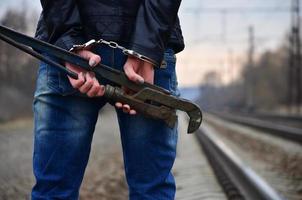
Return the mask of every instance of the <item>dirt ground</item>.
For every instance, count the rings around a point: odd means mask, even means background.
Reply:
[[[102,113],[98,121],[94,137],[92,151],[80,193],[80,200],[104,199],[109,200],[120,200],[127,199],[127,187],[124,176],[123,166],[119,134],[115,113],[107,107]],[[32,168],[32,144],[33,140],[32,133],[32,119],[25,119],[0,125],[0,200],[18,200],[29,199],[31,187],[34,183]]]

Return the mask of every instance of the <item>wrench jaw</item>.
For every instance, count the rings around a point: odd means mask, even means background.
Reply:
[[[178,109],[182,111],[186,112],[190,119],[187,131],[188,133],[192,133],[196,131],[200,127],[202,120],[202,113],[200,109],[196,104],[180,99],[175,99],[175,97],[169,96],[163,96],[162,93],[157,93],[151,89],[144,89],[133,95],[128,95],[123,92],[119,87],[113,87],[107,84],[105,92],[105,96],[108,98],[114,99],[117,101],[124,102],[128,104],[134,108],[138,111],[153,118],[158,119],[162,119],[170,128],[174,128],[176,124],[177,118],[176,110]],[[152,105],[146,102],[148,100],[149,100],[157,103],[161,105]],[[170,101],[173,106],[166,106]]]
[[[168,108],[173,109],[180,110],[186,112],[190,119],[189,121],[188,130],[187,128],[188,133],[192,133],[196,131],[200,126],[202,122],[202,113],[199,107],[195,104],[184,99],[174,97],[174,96],[169,95],[165,95],[162,93],[158,91],[148,88],[144,88],[136,94],[135,93],[134,97],[143,101],[150,100],[154,101],[162,105],[164,105],[165,108],[170,107]],[[173,128],[177,119],[176,113],[175,116],[173,114],[169,119],[169,116],[164,116],[165,120],[164,120],[169,127]],[[164,111],[160,114],[164,115]],[[170,114],[172,113],[168,112],[166,112]],[[163,108],[162,111],[164,110]]]
[[[190,118],[188,127],[187,131],[189,135],[190,134],[194,132],[199,129],[200,126],[202,122],[202,113],[200,109],[196,106],[197,108],[192,111],[186,113],[188,114]]]

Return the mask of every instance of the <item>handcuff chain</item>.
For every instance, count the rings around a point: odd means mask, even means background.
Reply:
[[[104,44],[110,47],[110,48],[117,49],[115,48],[122,50],[123,54],[125,50],[127,50],[125,47],[121,46],[116,42],[112,41],[107,41],[103,39],[101,39],[97,41],[94,43],[99,44]]]
[[[113,41],[109,41],[102,39],[97,40],[97,41],[93,39],[89,41],[84,44],[80,45],[73,45],[73,46],[70,50],[70,51],[74,51],[84,49],[86,49],[96,44],[104,44],[113,49],[120,49],[123,53],[124,54],[128,56],[133,56],[139,59],[147,62],[152,64],[153,66],[157,66],[156,61],[155,63],[152,59],[138,53],[132,50],[131,50],[119,45],[118,43]],[[160,68],[166,68],[166,64],[164,63],[163,65],[163,62],[160,66]]]
[[[130,55],[140,59],[144,61],[148,62],[155,66],[157,65],[150,59],[133,51],[134,50],[130,50],[120,45],[116,42],[112,41],[107,41],[103,39],[99,39],[101,40],[95,41],[96,44],[104,44],[110,47],[111,48],[116,49],[120,49],[123,53],[124,54],[128,56]],[[165,68],[166,66],[165,64],[161,64],[160,68]]]

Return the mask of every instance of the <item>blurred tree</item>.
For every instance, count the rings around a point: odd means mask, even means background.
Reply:
[[[253,83],[251,86],[252,92],[254,95],[255,107],[258,109],[264,109],[268,110],[275,109],[279,106],[285,104],[286,100],[286,92],[287,78],[286,74],[287,62],[287,52],[284,46],[273,52],[271,51],[264,52],[260,57],[253,68],[244,68],[242,75],[245,80],[248,75],[253,78]]]
[[[217,88],[220,84],[221,86],[221,81],[220,77],[218,73],[214,71],[209,71],[211,72],[206,73],[204,77],[204,80],[207,85],[216,86]]]
[[[16,80],[16,76],[15,72],[18,71],[15,67],[20,66],[19,60],[20,62],[21,58],[16,56],[20,55],[18,51],[13,47],[2,42],[0,47],[1,51],[0,52],[2,56],[0,61],[2,70],[2,75],[1,80],[6,82],[10,82],[14,81],[15,78]],[[25,32],[27,31],[26,26],[26,21],[25,12],[24,10],[20,11],[8,10],[2,19],[1,22],[2,25],[10,27],[21,32]]]
[[[266,51],[254,62],[253,67],[247,67],[248,63],[245,63],[241,74],[241,78],[225,86],[217,84],[219,81],[219,77],[217,73],[211,72],[205,75],[204,79],[206,84],[202,87],[201,96],[199,102],[202,107],[209,110],[216,110],[229,109],[237,111],[244,111],[248,110],[246,103],[247,101],[246,85],[247,85],[246,81],[253,80],[252,84],[250,84],[253,96],[253,104],[255,111],[263,110],[267,111],[271,110],[275,110],[286,104],[287,98],[287,82],[288,50],[285,44],[273,51]]]
[[[35,82],[37,61],[19,50],[9,45],[2,41],[0,41],[0,94],[1,92],[0,101],[0,120],[6,120],[17,116],[26,114],[31,112],[31,105]],[[34,14],[31,14],[31,18],[27,17],[28,16],[25,5],[22,10],[7,10],[0,21],[1,25],[3,25],[24,33],[32,33],[33,23],[35,23],[37,17],[34,17]],[[22,100],[19,98],[22,97]]]

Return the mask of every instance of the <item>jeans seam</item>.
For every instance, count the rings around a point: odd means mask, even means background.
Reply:
[[[112,49],[111,63],[113,65],[111,65],[113,69],[115,65],[115,49]]]

